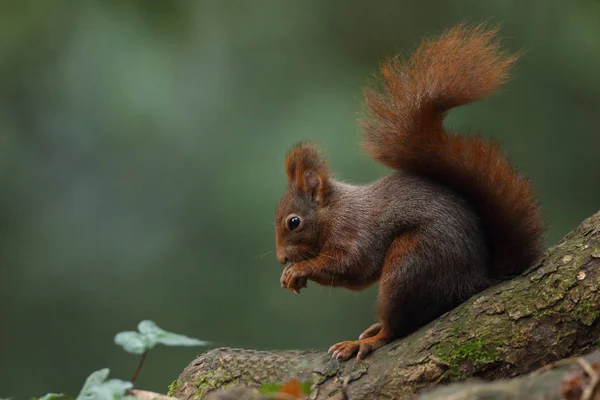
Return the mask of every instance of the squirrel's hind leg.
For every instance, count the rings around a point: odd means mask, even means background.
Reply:
[[[380,281],[379,306],[378,311],[380,322],[372,325],[361,334],[358,341],[349,341],[337,343],[330,348],[329,352],[337,359],[346,360],[356,354],[358,359],[364,359],[368,354],[390,342],[398,336],[398,330],[402,323],[402,314],[403,299],[406,294],[401,285],[405,284],[402,279],[400,270],[407,264],[407,257],[411,257],[416,247],[417,242],[413,235],[407,234],[396,238],[390,247],[386,256]]]
[[[379,322],[374,324],[369,327],[359,336],[359,340],[362,339],[366,339],[374,336],[378,334],[382,328],[382,324]]]

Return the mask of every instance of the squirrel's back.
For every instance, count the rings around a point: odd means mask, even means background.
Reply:
[[[487,29],[483,24],[470,29],[460,25],[442,34],[438,39],[424,41],[408,61],[402,63],[396,58],[382,65],[383,91],[366,90],[366,105],[369,112],[363,123],[365,130],[363,145],[372,158],[393,169],[406,171],[449,187],[465,198],[481,218],[491,255],[491,273],[493,277],[508,277],[521,272],[533,263],[539,257],[543,230],[539,208],[529,181],[515,170],[496,144],[482,138],[448,134],[443,127],[443,119],[451,108],[472,102],[491,93],[508,79],[509,71],[519,56],[503,51],[495,38],[497,28]]]

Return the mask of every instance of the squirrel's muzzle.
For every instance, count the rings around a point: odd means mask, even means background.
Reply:
[[[289,261],[289,260],[283,251],[278,250],[276,254],[277,259],[279,262],[280,263],[284,265],[288,263]]]

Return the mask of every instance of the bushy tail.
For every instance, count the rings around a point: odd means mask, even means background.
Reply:
[[[469,200],[482,219],[492,253],[492,274],[497,277],[509,277],[522,271],[532,264],[540,254],[543,229],[538,205],[529,182],[514,169],[496,144],[481,138],[447,134],[442,124],[447,111],[454,107],[472,102],[491,93],[508,79],[509,71],[519,56],[503,51],[495,38],[498,28],[487,29],[484,24],[469,29],[460,25],[442,34],[437,40],[425,40],[405,64],[395,58],[382,65],[383,90],[367,89],[365,98],[368,114],[363,123],[364,128],[363,147],[374,159],[389,167],[423,176],[452,188]]]

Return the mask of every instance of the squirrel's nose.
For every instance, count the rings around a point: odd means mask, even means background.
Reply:
[[[289,260],[288,259],[283,252],[279,251],[277,253],[277,257],[278,261],[282,264],[287,264]]]

